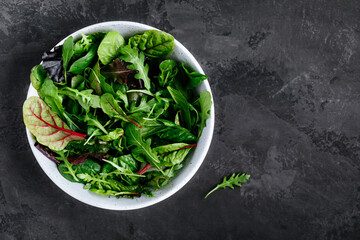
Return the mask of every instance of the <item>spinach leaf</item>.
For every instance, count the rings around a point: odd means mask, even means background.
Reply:
[[[47,76],[47,72],[43,69],[41,65],[35,65],[31,70],[30,79],[33,86],[36,90],[39,90],[44,81]]]
[[[127,122],[129,121],[126,114],[121,107],[117,103],[112,95],[108,93],[106,93],[102,95],[100,100],[101,106],[102,109],[104,113],[111,117],[119,118]]]
[[[81,58],[75,61],[71,66],[69,70],[70,73],[78,74],[82,74],[83,70],[90,65],[90,64],[96,55],[97,45],[93,45],[87,54]]]
[[[132,64],[128,65],[127,68],[131,70],[135,70],[139,71],[133,76],[137,79],[140,79],[144,81],[144,85],[147,90],[150,90],[151,85],[150,84],[150,79],[148,76],[149,67],[148,64],[144,64],[145,60],[144,53],[142,52],[138,53],[137,49],[128,45],[126,46],[121,48],[120,51],[121,55],[119,58],[124,61]]]
[[[141,51],[145,53],[146,56],[153,58],[164,58],[170,54],[173,50],[175,46],[174,37],[169,34],[162,31],[154,30],[150,30],[141,34],[133,36],[129,40],[129,45],[137,48]]]
[[[87,158],[84,162],[78,165],[77,164],[78,173],[96,174],[100,172],[101,167],[100,164],[92,160],[88,159]]]
[[[181,92],[169,86],[167,88],[173,99],[178,105],[181,109],[181,114],[183,122],[185,125],[187,129],[191,129],[191,120],[189,107],[190,107],[188,102],[186,98],[181,94]]]
[[[200,124],[198,133],[198,137],[200,137],[204,127],[206,126],[206,118],[207,120],[210,116],[210,111],[212,103],[211,98],[211,94],[207,91],[205,92],[201,92],[200,95],[199,101],[201,109],[200,118]]]
[[[207,79],[207,76],[196,72],[190,72],[184,65],[184,63],[181,64],[185,72],[189,80],[189,81],[186,87],[188,91],[196,87],[198,84]]]
[[[159,169],[159,171],[163,173],[160,162],[155,152],[151,149],[149,140],[145,142],[142,138],[141,134],[141,130],[134,125],[129,124],[126,128],[125,131],[126,139],[129,146],[134,146],[135,148],[131,151],[133,155],[138,161],[142,162],[146,159],[149,163],[153,165]]]
[[[74,46],[73,37],[71,36],[65,40],[62,48],[62,52],[63,66],[65,73],[67,70],[67,68],[70,61],[73,55],[73,50]],[[66,77],[66,74],[65,75]]]
[[[158,77],[159,85],[163,87],[164,87],[171,84],[178,72],[178,70],[176,62],[174,60],[168,59],[169,60],[165,60],[160,63],[159,68],[161,72],[159,76]]]
[[[102,64],[106,65],[110,63],[119,53],[120,46],[124,46],[125,42],[124,38],[116,31],[109,31],[105,36],[101,42],[97,51],[100,60]]]
[[[71,83],[71,88],[81,90],[83,90],[84,86],[84,84],[85,78],[81,75],[77,75],[73,77],[72,76]]]

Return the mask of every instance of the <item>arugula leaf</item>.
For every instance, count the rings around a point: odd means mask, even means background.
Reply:
[[[40,88],[47,76],[47,72],[43,69],[41,65],[35,65],[31,70],[30,79],[33,86],[36,90],[39,90]]]
[[[100,97],[97,95],[90,94],[94,91],[92,89],[88,89],[81,91],[77,91],[79,90],[67,87],[66,87],[60,90],[59,93],[67,96],[72,99],[77,101],[80,105],[83,108],[87,111],[89,111],[90,107],[95,108],[100,108]]]
[[[126,46],[121,48],[120,51],[121,55],[119,58],[124,61],[132,64],[128,65],[127,68],[131,70],[135,70],[139,71],[133,76],[137,79],[140,79],[144,81],[144,85],[146,89],[150,90],[151,85],[150,84],[150,79],[148,76],[149,67],[148,64],[144,64],[145,60],[144,53],[142,52],[138,53],[137,49],[135,48],[130,48],[132,47],[128,45]]]
[[[127,122],[129,121],[126,114],[123,110],[117,103],[112,95],[108,93],[106,93],[102,95],[100,100],[101,106],[102,109],[104,113],[111,117],[119,118]]]
[[[135,125],[131,125],[131,124],[126,127],[125,132],[127,142],[129,146],[133,146],[135,147],[132,151],[133,156],[139,161],[143,162],[144,161],[143,156],[147,161],[148,159],[148,162],[156,167],[163,173],[160,163],[160,162],[157,156],[150,146],[150,141],[144,142],[142,138],[140,129],[135,127]]]
[[[130,109],[130,111],[128,112],[133,113],[140,112],[149,113],[153,107],[156,102],[156,100],[154,99],[149,100],[151,101],[147,101],[147,97],[145,96],[143,96],[138,106],[136,106],[136,102],[135,101],[131,102]]]
[[[73,55],[73,50],[74,46],[73,37],[71,36],[65,40],[63,45],[62,48],[62,52],[63,66],[65,73],[67,70],[67,68],[70,61]],[[65,75],[66,77],[66,74]]]
[[[124,38],[116,31],[109,31],[105,36],[101,42],[97,51],[100,60],[102,64],[106,65],[110,63],[119,53],[120,46],[124,46],[125,42]]]
[[[159,68],[161,72],[159,76],[158,77],[159,85],[163,87],[170,85],[176,76],[178,72],[178,70],[176,62],[174,60],[168,59],[169,60],[165,60],[160,63]]]
[[[197,72],[190,72],[184,65],[184,63],[181,64],[185,72],[189,80],[189,81],[186,87],[187,90],[190,90],[196,87],[198,84],[207,79],[207,76],[199,73]]]
[[[210,116],[210,111],[212,103],[211,98],[210,92],[206,91],[207,92],[201,92],[200,95],[199,101],[201,109],[200,118],[200,124],[198,133],[198,137],[200,137],[204,127],[206,126],[206,118],[207,120]]]
[[[162,31],[154,30],[150,30],[141,34],[133,36],[129,40],[129,44],[133,47],[137,47],[140,51],[144,52],[146,56],[153,58],[164,58],[170,54],[173,50],[175,46],[174,37],[169,34]]]
[[[90,65],[90,64],[96,55],[97,45],[93,45],[87,54],[81,58],[75,61],[71,66],[69,70],[70,73],[78,74],[82,74],[83,70]]]
[[[238,173],[237,175],[234,173],[227,179],[225,176],[222,183],[217,185],[217,186],[208,193],[205,197],[205,199],[212,193],[217,190],[221,188],[225,189],[227,187],[234,189],[234,186],[242,187],[241,183],[243,183],[247,182],[250,177],[250,175],[248,174],[242,174]]]
[[[176,103],[177,104],[178,104],[182,111],[181,114],[183,122],[188,130],[189,129],[191,128],[191,119],[190,115],[189,104],[187,100],[181,93],[181,92],[169,86],[167,88],[172,97]]]

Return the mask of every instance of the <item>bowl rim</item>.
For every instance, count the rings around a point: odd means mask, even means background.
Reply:
[[[215,120],[214,100],[208,80],[205,80],[200,84],[202,89],[199,90],[199,85],[197,88],[199,92],[205,91],[209,91],[211,96],[212,104],[210,112],[210,118],[206,120],[206,125],[195,149],[189,157],[188,155],[186,165],[192,165],[191,167],[183,177],[181,181],[179,180],[175,183],[167,185],[154,193],[155,197],[150,198],[145,196],[130,200],[137,202],[134,204],[127,205],[124,200],[125,205],[111,204],[111,201],[103,201],[100,199],[111,199],[108,197],[97,194],[93,199],[99,199],[99,201],[89,200],[88,197],[90,191],[83,189],[84,193],[87,191],[87,194],[79,194],[71,188],[75,188],[75,184],[80,184],[69,182],[71,181],[64,182],[64,178],[60,175],[63,179],[60,179],[54,176],[55,172],[49,171],[49,164],[56,166],[56,165],[39,152],[34,145],[34,138],[28,129],[26,127],[26,132],[30,147],[38,163],[47,176],[63,191],[72,197],[86,204],[103,209],[114,210],[133,210],[147,207],[163,201],[173,195],[186,185],[199,169],[205,158],[210,146],[213,135]],[[140,23],[128,21],[108,21],[87,26],[72,33],[67,36],[54,46],[61,45],[68,37],[73,36],[75,40],[82,33],[88,34],[100,31],[95,29],[109,29],[101,31],[109,31],[115,26],[119,26],[123,25],[130,29],[132,28],[139,29],[138,32],[143,32],[151,29],[160,30],[148,25]],[[179,48],[179,50],[196,71],[204,74],[204,72],[200,65],[191,53],[178,41],[175,39],[175,48]],[[27,95],[27,99],[31,96],[37,96],[36,91],[30,82],[30,84]],[[192,161],[194,155],[197,150],[198,158]],[[168,187],[164,194],[159,193],[166,187]],[[139,201],[135,201],[142,198],[145,198],[149,200]],[[125,198],[121,198],[116,200],[119,202]],[[174,178],[174,180],[178,178],[180,174]],[[201,145],[201,149],[197,148]],[[136,34],[135,32],[130,35]]]

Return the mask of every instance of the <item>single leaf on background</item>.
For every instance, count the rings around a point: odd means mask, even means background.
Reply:
[[[212,103],[211,99],[211,95],[210,92],[206,91],[207,92],[201,92],[200,95],[199,101],[201,109],[200,118],[200,123],[198,137],[201,136],[203,129],[206,125],[206,118],[207,120],[210,116],[210,111]]]
[[[84,56],[74,62],[70,67],[69,72],[71,73],[78,74],[82,74],[85,68],[88,67],[96,55],[97,45],[93,45],[90,49],[88,53]]]
[[[45,80],[47,76],[47,72],[43,69],[41,65],[35,65],[31,70],[30,79],[33,86],[36,90],[39,90],[41,86]]]
[[[101,104],[101,107],[104,113],[111,117],[119,118],[127,122],[129,121],[126,114],[123,110],[116,102],[114,98],[111,94],[107,93],[106,93],[102,95],[100,100]]]
[[[162,169],[160,165],[160,161],[157,156],[155,152],[151,148],[149,142],[145,142],[142,138],[141,133],[141,129],[137,128],[133,125],[132,126],[131,124],[126,127],[125,132],[127,142],[129,146],[133,146],[135,147],[132,151],[133,155],[135,153],[136,156],[141,157],[139,158],[134,157],[138,160],[143,161],[144,159],[142,158],[145,158],[148,162],[156,167],[163,173]]]
[[[165,60],[160,63],[159,68],[161,72],[159,76],[158,77],[159,85],[163,87],[164,87],[171,84],[178,72],[178,70],[177,65],[175,61],[170,59],[166,59],[168,60]]]
[[[110,63],[119,53],[119,51],[120,47],[124,46],[125,42],[124,38],[121,36],[119,32],[115,31],[109,31],[102,40],[97,51],[99,58],[99,59],[103,65],[106,65]]]
[[[73,37],[71,36],[65,40],[62,47],[62,51],[63,67],[66,72],[67,70],[67,68],[70,61],[73,55],[73,50],[74,46]]]
[[[170,54],[173,50],[175,46],[174,37],[169,34],[162,31],[154,30],[150,30],[143,33],[144,34],[139,34],[134,36],[129,39],[129,45],[137,48],[141,51],[145,53],[146,56],[153,58],[164,58]]]
[[[150,82],[150,78],[148,76],[149,67],[148,64],[145,64],[145,57],[143,52],[138,53],[137,49],[135,48],[131,48],[131,46],[127,45],[126,46],[121,48],[120,51],[121,54],[119,58],[122,60],[131,64],[126,67],[131,70],[135,70],[139,71],[133,76],[137,79],[139,79],[143,80],[145,88],[149,91],[151,86]]]
[[[208,193],[204,198],[206,199],[210,194],[219,189],[228,187],[232,189],[234,189],[234,186],[242,187],[241,183],[243,183],[247,182],[250,177],[250,175],[248,174],[240,174],[240,173],[236,175],[237,174],[233,173],[228,180],[225,176],[222,183],[217,185],[217,186]]]
[[[23,106],[23,115],[24,121],[26,126],[30,131],[36,138],[38,142],[44,145],[49,147],[50,149],[58,151],[64,149],[69,142],[73,140],[82,140],[86,135],[71,131],[67,125],[58,117],[58,115],[51,111],[44,101],[37,97],[29,97],[25,102]]]
[[[189,129],[191,128],[191,123],[190,108],[189,104],[190,105],[186,98],[181,94],[181,92],[173,88],[168,86],[167,88],[174,101],[178,104],[182,111],[181,114],[183,122],[186,128]]]
[[[207,79],[207,76],[199,73],[197,72],[190,72],[184,65],[184,63],[181,63],[183,70],[184,68],[185,73],[187,76],[188,77],[189,81],[186,87],[188,91],[196,87],[198,84]]]

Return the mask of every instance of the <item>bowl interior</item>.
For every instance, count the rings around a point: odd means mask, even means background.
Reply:
[[[210,118],[207,120],[206,125],[195,149],[188,157],[183,167],[175,178],[171,179],[168,184],[161,189],[154,192],[154,197],[150,198],[145,196],[139,198],[131,199],[110,197],[99,195],[83,189],[83,184],[70,182],[61,176],[54,163],[41,154],[34,146],[35,141],[28,129],[26,129],[27,135],[31,149],[40,166],[52,181],[65,192],[76,199],[90,205],[101,208],[115,210],[128,210],[141,208],[155,204],[169,197],[183,187],[193,176],[199,168],[205,157],[210,145],[213,133],[214,125],[214,104],[213,102],[210,113]],[[104,32],[113,30],[117,31],[125,38],[154,28],[144,24],[122,21],[106,22],[89,26],[79,30],[68,36],[73,36],[74,39],[80,39],[81,33],[88,34],[98,32]],[[198,72],[204,73],[199,64],[191,54],[182,44],[175,40],[175,49],[169,57],[183,63]],[[196,87],[196,92],[211,91],[208,81],[206,80]],[[37,93],[30,83],[27,98],[33,96],[37,96]],[[61,45],[66,38],[59,42],[57,45]]]

